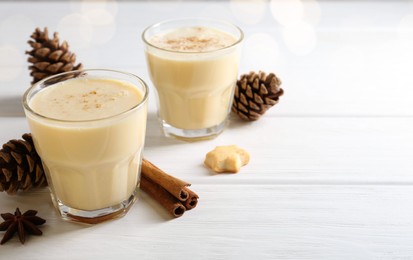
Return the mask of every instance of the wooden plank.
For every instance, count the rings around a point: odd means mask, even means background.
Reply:
[[[410,171],[413,167],[410,150],[413,145],[413,120],[409,118],[363,118],[345,117],[341,118],[307,117],[278,117],[272,113],[253,123],[248,123],[232,120],[229,128],[220,136],[213,140],[194,144],[190,144],[173,140],[166,140],[161,135],[154,115],[150,115],[145,150],[145,156],[162,168],[183,178],[190,182],[214,183],[249,182],[294,183],[387,183],[399,182],[404,183],[413,181]],[[216,176],[202,165],[205,154],[216,146],[235,144],[248,150],[251,154],[251,162],[236,175],[220,175]]]
[[[71,253],[62,259],[73,259],[95,257],[124,257],[133,255],[145,259],[335,259],[409,259],[413,254],[412,197],[413,186],[370,186],[358,185],[354,186],[316,185],[269,185],[264,183],[247,185],[194,185],[193,189],[201,196],[199,206],[178,219],[172,219],[150,198],[143,194],[142,198],[124,218],[92,227],[65,222],[59,219],[50,202],[46,191],[32,193],[11,197],[0,193],[0,202],[2,211],[11,211],[17,206],[22,210],[36,208],[47,221],[42,228],[45,234],[41,237],[29,237],[24,249],[15,254],[18,246],[17,237],[2,248],[2,254],[14,254],[18,259],[33,258],[52,259],[61,254],[62,247],[70,249]]]
[[[240,74],[255,70],[273,71],[281,77],[285,91],[278,108],[278,114],[285,116],[318,115],[362,116],[370,115],[413,116],[413,107],[411,103],[413,80],[410,69],[413,65],[412,38],[403,24],[408,24],[409,4],[402,1],[386,1],[374,4],[374,8],[370,8],[371,3],[360,3],[320,2],[320,21],[309,29],[314,31],[316,41],[314,49],[307,54],[300,55],[291,50],[284,35],[289,33],[300,39],[300,34],[295,35],[293,29],[281,26],[271,14],[269,3],[265,7],[260,22],[250,24],[245,22],[238,13],[233,13],[243,6],[236,3],[220,2],[216,3],[200,2],[170,3],[162,2],[163,8],[159,8],[150,3],[140,3],[126,1],[116,5],[116,15],[113,24],[92,28],[90,24],[84,25],[91,27],[97,38],[107,35],[114,35],[106,42],[100,43],[86,37],[83,42],[69,32],[76,30],[79,20],[74,19],[74,25],[63,23],[67,26],[61,29],[59,23],[69,15],[73,15],[65,3],[38,3],[34,5],[27,5],[23,3],[3,3],[0,12],[5,24],[2,34],[7,35],[12,42],[0,42],[0,46],[13,46],[20,55],[9,59],[0,59],[0,70],[11,69],[19,72],[16,77],[1,83],[0,96],[20,96],[31,83],[23,52],[29,48],[26,42],[34,28],[29,28],[35,24],[49,25],[51,31],[62,30],[59,37],[71,43],[71,50],[77,54],[78,60],[84,63],[86,68],[101,67],[124,70],[140,75],[151,85],[146,69],[146,63],[140,33],[148,24],[171,18],[169,10],[179,10],[180,16],[196,16],[221,6],[216,14],[241,26],[246,32],[240,68]],[[48,18],[34,15],[46,8],[53,10]],[[18,10],[21,20],[9,15],[10,9]],[[7,25],[16,20],[20,21],[18,31]],[[81,10],[83,2],[73,3],[72,10]],[[1,60],[12,60],[13,64],[2,64]],[[356,16],[352,10],[358,10]],[[17,110],[11,110],[14,116]],[[55,21],[51,25],[48,20]]]
[[[318,117],[278,117],[271,112],[258,121],[251,123],[240,121],[236,118],[232,118],[230,126],[216,139],[202,142],[190,143],[168,138],[162,136],[154,111],[150,111],[148,118],[147,132],[144,156],[167,172],[193,183],[262,183],[263,181],[273,183],[323,183],[328,184],[399,183],[413,183],[411,152],[413,145],[413,118],[382,118],[346,117],[340,118]],[[251,160],[249,164],[241,169],[240,173],[216,175],[203,165],[205,154],[216,146],[235,144],[249,151],[251,155]],[[27,123],[23,117],[11,117],[9,118],[0,118],[0,124],[3,128],[0,132],[0,142],[4,143],[13,138],[19,138],[24,133],[28,131]]]

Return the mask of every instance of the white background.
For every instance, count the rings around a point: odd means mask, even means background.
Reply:
[[[413,136],[413,1],[268,1],[222,1],[218,2],[158,1],[46,2],[0,2],[0,144],[29,132],[20,103],[21,96],[31,83],[25,52],[29,47],[27,40],[36,27],[49,27],[50,32],[58,31],[61,39],[68,40],[71,49],[86,68],[106,68],[129,71],[140,76],[152,86],[147,73],[140,34],[145,27],[160,20],[182,17],[206,17],[229,20],[239,26],[246,32],[239,74],[262,70],[275,73],[282,79],[285,92],[279,103],[257,122],[247,123],[232,117],[228,129],[214,140],[192,143],[187,143],[163,137],[157,123],[154,90],[151,89],[146,142],[144,156],[167,172],[192,184],[192,189],[200,195],[199,207],[174,220],[155,202],[144,193],[125,218],[93,226],[86,226],[62,221],[52,207],[47,189],[11,196],[0,193],[0,212],[35,209],[48,221],[41,228],[44,233],[41,237],[30,236],[22,246],[16,237],[0,248],[0,259],[96,259],[280,259],[413,259],[413,162],[412,158]],[[237,174],[216,175],[203,166],[204,155],[216,146],[235,144],[251,152],[251,162]]]

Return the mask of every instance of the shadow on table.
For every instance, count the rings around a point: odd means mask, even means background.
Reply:
[[[13,97],[0,97],[0,117],[20,117],[24,116],[24,112],[22,104],[22,97],[20,96],[15,96]]]
[[[161,127],[158,120],[157,114],[154,112],[149,112],[147,116],[147,125],[146,132],[145,147],[149,148],[152,147],[157,147],[173,145],[187,144],[188,142],[172,138],[165,137],[162,132]]]
[[[150,112],[147,116],[147,123],[146,134],[145,147],[156,147],[174,145],[182,145],[189,144],[192,142],[189,142],[172,138],[165,137],[162,132],[160,124],[158,120],[157,114],[154,112]],[[227,128],[223,131],[228,131],[232,129],[243,127],[247,127],[253,123],[240,119],[238,116],[231,113],[229,116]],[[195,142],[203,142],[202,140]],[[204,140],[208,142],[208,139]]]
[[[140,196],[141,196],[139,203],[145,204],[146,205],[142,205],[142,209],[145,210],[145,216],[141,216],[141,218],[145,219],[145,223],[150,223],[155,224],[173,220],[176,219],[166,210],[154,199],[152,198],[147,194],[143,192],[141,192]],[[186,214],[185,212],[184,215]]]
[[[62,220],[59,214],[54,207],[51,200],[48,188],[44,188],[26,192],[19,192],[15,195],[9,195],[4,192],[0,194],[2,202],[2,213],[7,212],[14,212],[17,206],[23,214],[28,210],[37,210],[37,216],[45,219],[46,223],[39,227],[43,232],[43,233],[49,237],[69,232],[75,232],[80,229],[91,227],[88,225],[82,225]]]
[[[253,124],[253,122],[251,121],[246,121],[242,119],[233,113],[231,112],[228,119],[229,122],[226,130],[239,128],[242,127],[246,127]]]

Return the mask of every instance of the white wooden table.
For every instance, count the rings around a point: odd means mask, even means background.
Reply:
[[[96,4],[81,1],[53,2],[0,2],[0,144],[29,131],[20,104],[21,95],[31,82],[24,51],[30,49],[26,42],[35,28],[48,26],[51,32],[59,31],[61,39],[67,40],[80,61],[88,68],[111,68],[135,73],[151,84],[147,73],[140,34],[145,27],[157,21],[179,17],[209,17],[229,20],[240,26],[246,34],[240,73],[261,70],[275,72],[282,80],[285,93],[278,105],[257,122],[245,123],[232,118],[229,128],[215,140],[187,143],[163,137],[157,124],[154,90],[151,94],[146,143],[144,156],[170,174],[190,182],[200,197],[199,207],[174,220],[155,202],[144,193],[125,218],[93,226],[86,226],[62,221],[52,207],[47,189],[11,196],[0,194],[0,212],[9,212],[18,207],[22,210],[35,209],[47,220],[41,237],[30,236],[25,245],[21,245],[16,237],[0,247],[0,259],[405,259],[413,259],[413,1],[315,1],[270,1],[194,2],[112,1]],[[250,151],[252,161],[237,174],[215,175],[202,165],[205,154],[216,145],[236,144]]]

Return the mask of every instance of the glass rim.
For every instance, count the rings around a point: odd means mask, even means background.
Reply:
[[[36,116],[47,120],[64,123],[83,123],[103,121],[121,116],[129,113],[140,108],[147,102],[149,95],[149,90],[148,86],[143,79],[138,76],[131,73],[117,70],[107,69],[87,69],[75,70],[67,72],[59,73],[45,78],[35,83],[27,89],[23,95],[22,100],[23,106],[25,110]],[[40,85],[49,80],[66,75],[87,72],[106,72],[122,74],[136,79],[140,83],[144,90],[143,96],[142,100],[132,107],[127,110],[121,112],[114,115],[109,116],[100,118],[93,119],[79,120],[68,120],[49,117],[41,114],[35,111],[30,107],[28,99],[30,94]],[[60,82],[57,82],[50,85],[58,84]]]
[[[187,54],[205,54],[212,53],[229,49],[234,47],[238,45],[242,42],[244,38],[244,34],[241,28],[234,24],[225,20],[214,19],[204,18],[192,18],[191,17],[187,18],[171,19],[158,22],[149,26],[145,28],[141,35],[141,37],[144,43],[149,46],[159,50],[172,53]],[[236,41],[232,44],[221,48],[208,51],[202,51],[204,52],[196,51],[180,51],[172,50],[160,47],[149,42],[149,41],[146,37],[147,32],[152,29],[160,26],[164,24],[181,21],[189,21],[189,20],[219,23],[223,25],[229,26],[239,32],[239,36]],[[187,26],[191,26],[190,24]]]

